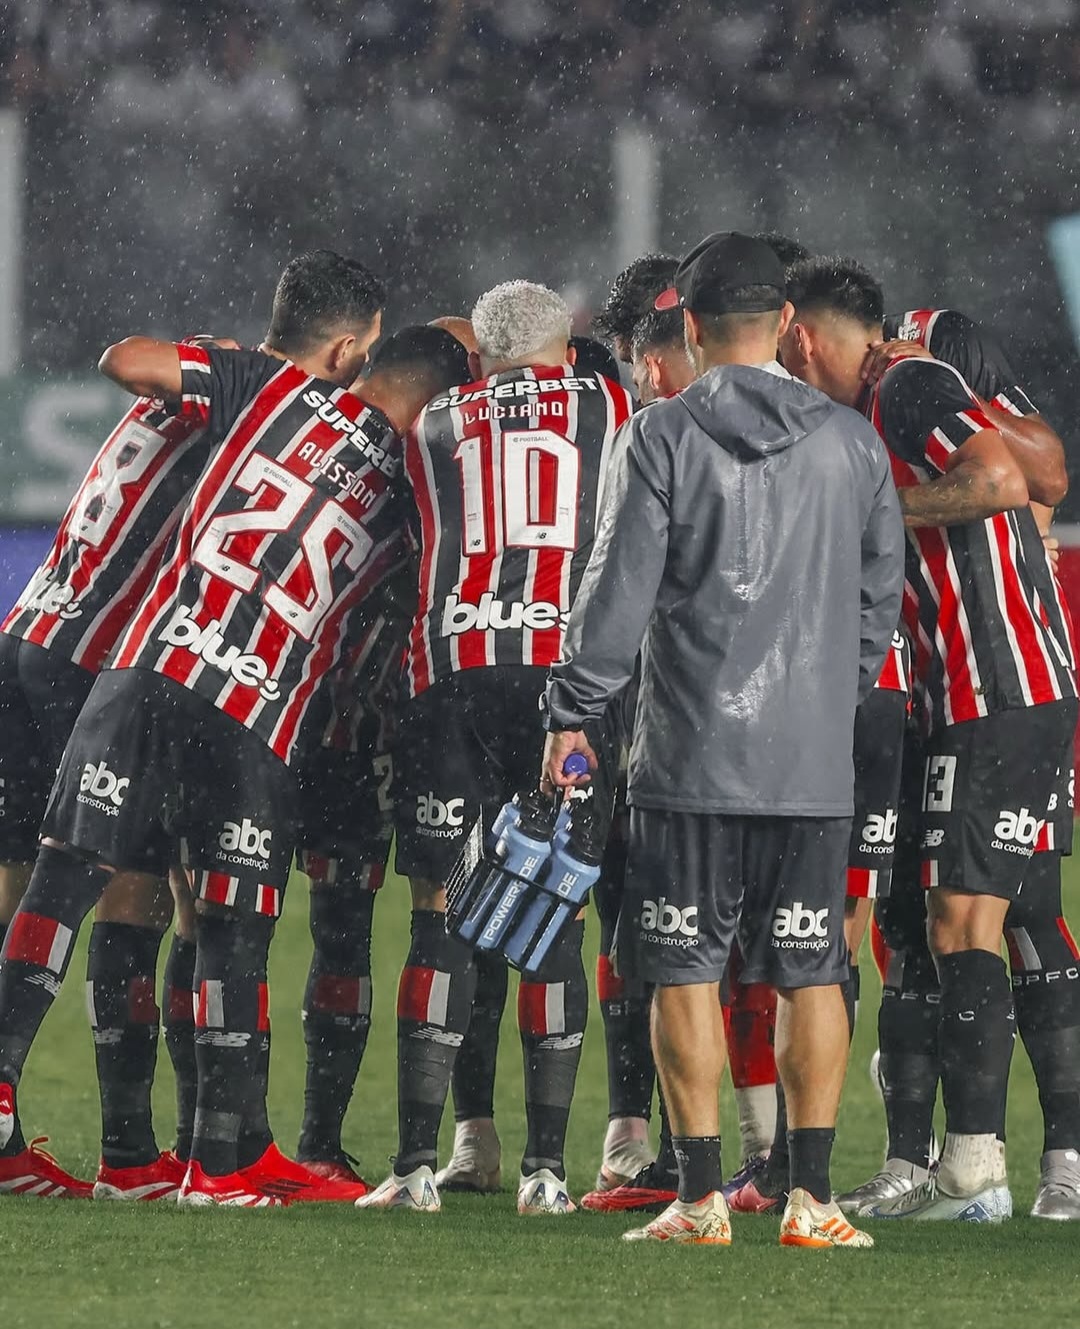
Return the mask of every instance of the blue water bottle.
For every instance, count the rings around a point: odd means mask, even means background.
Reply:
[[[529,882],[535,880],[541,873],[551,853],[551,842],[555,818],[555,809],[551,799],[538,790],[521,797],[519,819],[505,825],[494,852],[499,868],[492,883],[496,890],[501,886],[501,893],[490,910],[474,943],[478,950],[497,950],[504,932],[518,908]]]
[[[515,935],[512,957],[509,944],[504,950],[509,960],[524,971],[536,971],[542,966],[564,928],[575,918],[600,874],[604,845],[603,838],[596,824],[593,803],[582,801],[574,806],[569,840],[552,852],[544,884],[544,894],[552,900],[554,908],[546,920],[538,914],[535,928],[526,936],[523,927],[521,943]]]

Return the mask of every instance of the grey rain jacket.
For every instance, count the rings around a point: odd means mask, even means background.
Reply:
[[[886,452],[870,422],[773,366],[713,368],[679,395],[636,414],[616,439],[593,550],[570,615],[562,661],[551,669],[546,700],[548,729],[573,729],[600,718],[611,697],[630,679],[639,647],[644,657],[629,768],[629,802],[641,808],[707,813],[834,817],[852,814],[854,710],[876,681],[900,615],[906,539]]]

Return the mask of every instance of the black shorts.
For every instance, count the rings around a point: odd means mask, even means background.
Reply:
[[[255,735],[176,682],[144,669],[105,670],[97,679],[70,737],[44,817],[43,833],[115,868],[165,875],[178,844],[182,863],[193,870],[196,895],[205,900],[277,917],[295,850],[296,780],[287,766]]]
[[[887,946],[894,952],[926,949],[926,893],[921,884],[922,830],[921,815],[925,769],[925,740],[910,726],[905,735],[899,801],[899,819],[889,895],[877,899],[874,915]]]
[[[299,803],[299,865],[311,878],[328,883],[359,882],[374,890],[381,886],[393,836],[393,755],[389,752],[373,752],[370,746],[357,752],[320,747],[302,762],[297,772]]]
[[[1071,856],[1075,817],[1074,790],[1075,773],[1073,755],[1071,750],[1066,763],[1058,769],[1047,810],[1046,821],[1036,846],[1036,852],[1050,852],[1065,856]]]
[[[854,794],[854,813],[848,860],[847,895],[854,898],[885,898],[889,891],[899,819],[899,799],[904,737],[907,721],[908,698],[903,692],[875,688],[856,710],[853,751],[855,775]]]
[[[625,898],[619,927],[619,970],[644,981],[668,986],[721,981],[736,935],[744,962],[741,981],[793,988],[838,983],[846,976],[848,954],[844,934],[845,871],[851,819],[703,815],[632,808]]]
[[[0,633],[0,861],[30,863],[37,857],[39,831],[49,795],[64,748],[96,676],[55,651]]]
[[[538,786],[545,736],[538,702],[547,681],[545,669],[527,666],[493,666],[468,670],[438,683],[402,706],[396,752],[398,773],[394,817],[397,838],[396,867],[400,874],[444,881],[479,814],[489,826],[500,809],[514,794]]]
[[[927,740],[922,825],[921,881],[924,888],[944,887],[1008,899],[1016,898],[1043,826],[1058,773],[1070,763],[1077,712],[1075,699],[1004,712],[946,727]]]

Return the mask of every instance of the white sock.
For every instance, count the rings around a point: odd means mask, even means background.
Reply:
[[[604,1140],[603,1157],[605,1164],[625,1144],[640,1143],[649,1144],[649,1123],[645,1118],[633,1116],[611,1118],[608,1123]]]
[[[459,1121],[455,1124],[454,1149],[456,1153],[459,1144],[470,1139],[477,1139],[485,1152],[493,1151],[497,1154],[501,1148],[493,1118],[476,1118]]]
[[[1004,1147],[994,1134],[965,1135],[948,1131],[943,1145],[937,1179],[947,1193],[961,1196],[974,1194],[989,1184],[1003,1184],[1006,1178]]]
[[[734,1089],[734,1095],[738,1112],[742,1161],[744,1165],[752,1157],[768,1153],[775,1135],[776,1121],[776,1084],[767,1084]]]

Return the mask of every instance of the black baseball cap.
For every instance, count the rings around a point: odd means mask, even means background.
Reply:
[[[786,298],[785,267],[768,243],[745,234],[733,232],[711,234],[701,241],[681,260],[675,274],[674,284],[655,299],[655,309],[662,310],[680,307],[707,314],[751,313],[781,310]]]

